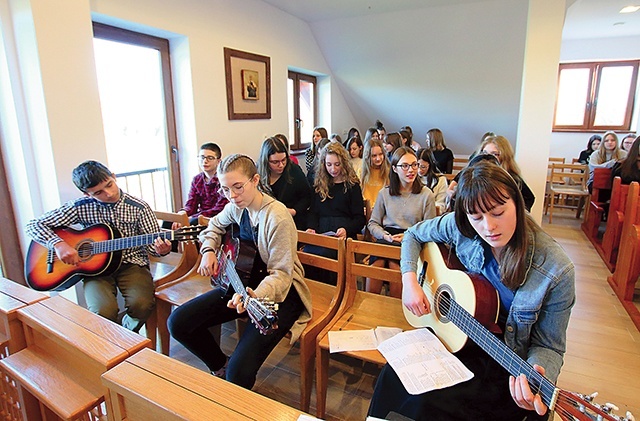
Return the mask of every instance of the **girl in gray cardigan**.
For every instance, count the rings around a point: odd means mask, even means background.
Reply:
[[[168,326],[172,336],[203,361],[213,374],[249,389],[253,387],[259,369],[272,350],[288,332],[292,333],[292,343],[297,340],[310,318],[312,309],[310,292],[304,281],[304,272],[296,252],[297,232],[293,219],[284,205],[260,191],[260,179],[255,164],[248,156],[236,154],[223,159],[218,170],[222,192],[230,201],[221,212],[210,220],[208,227],[200,236],[202,258],[197,272],[203,276],[218,276],[219,264],[216,253],[228,226],[235,224],[240,225],[240,239],[254,244],[258,251],[246,290],[249,296],[267,299],[279,304],[277,312],[278,319],[276,328],[272,333],[264,335],[252,324],[248,324],[231,357],[224,355],[208,328],[239,318],[245,311],[245,302],[240,294],[218,287],[178,307],[169,318]]]
[[[435,198],[433,192],[427,187],[422,184],[418,176],[418,162],[414,151],[410,147],[404,146],[397,149],[392,156],[391,161],[390,184],[380,191],[367,226],[370,233],[378,241],[399,245],[402,240],[404,231],[413,225],[423,220],[430,219],[436,216]],[[399,262],[391,260],[382,259],[372,256],[369,261],[374,266],[399,269]],[[366,290],[370,292],[381,293],[382,280],[367,278],[366,283]],[[401,285],[393,282],[390,286],[390,295],[399,298],[401,294]]]

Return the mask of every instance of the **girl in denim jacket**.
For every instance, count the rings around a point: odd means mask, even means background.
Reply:
[[[416,316],[431,313],[431,305],[417,281],[417,262],[423,243],[433,241],[454,246],[457,255],[468,271],[482,274],[497,289],[500,300],[499,324],[504,334],[500,336],[507,346],[553,382],[558,378],[566,345],[566,331],[572,306],[575,300],[574,266],[560,246],[538,226],[525,211],[523,198],[514,179],[502,168],[485,160],[466,169],[461,173],[454,213],[416,224],[407,230],[402,242],[401,269],[403,276],[403,304]],[[393,411],[415,420],[547,420],[548,412],[539,395],[533,393],[524,375],[514,378],[487,354],[474,344],[469,344],[455,355],[475,374],[472,379],[454,386],[417,395],[408,393],[391,367],[386,365],[379,376],[369,410],[370,415],[383,418]]]

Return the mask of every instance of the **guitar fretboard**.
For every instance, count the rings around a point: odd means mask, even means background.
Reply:
[[[453,299],[449,299],[447,303],[449,307],[446,317],[450,320],[506,370],[512,375],[516,377],[521,374],[525,374],[531,388],[534,393],[540,393],[543,402],[552,410],[555,403],[557,393],[557,389],[554,384],[536,370],[513,351],[502,341],[483,326],[467,311]],[[447,301],[447,298],[441,298]]]
[[[164,231],[150,234],[146,234],[130,237],[118,238],[110,240],[89,243],[91,246],[90,254],[97,254],[111,252],[151,244],[159,237],[164,240],[174,240],[174,231]]]

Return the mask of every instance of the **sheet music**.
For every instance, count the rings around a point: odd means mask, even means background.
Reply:
[[[385,340],[403,331],[399,328],[385,327],[379,327],[375,329],[361,330],[349,330],[329,331],[329,335],[330,353],[349,351],[375,350]]]
[[[473,373],[464,366],[457,357],[451,354],[434,334],[429,329],[424,328],[403,332],[380,344],[378,348],[399,377],[408,392],[414,395],[437,389],[448,387],[473,378]]]

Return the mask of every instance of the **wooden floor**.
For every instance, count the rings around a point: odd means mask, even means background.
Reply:
[[[632,411],[640,420],[640,335],[606,281],[609,272],[594,249],[579,228],[579,221],[572,217],[570,213],[554,212],[554,222],[551,226],[544,221],[543,228],[561,244],[575,263],[577,298],[569,326],[567,350],[564,366],[558,382],[560,388],[587,394],[597,391],[600,395],[595,399],[600,403],[611,402],[619,407],[618,415],[624,415],[626,411]],[[345,358],[331,358],[326,420],[364,420],[379,367],[364,364]],[[295,407],[299,406],[299,351],[297,347],[290,348],[284,339],[260,370],[254,391]],[[205,366],[181,346],[172,341],[171,356],[206,371]],[[224,325],[222,342],[224,352],[231,353],[236,342],[234,324]],[[315,414],[315,388],[311,403],[311,414]]]

